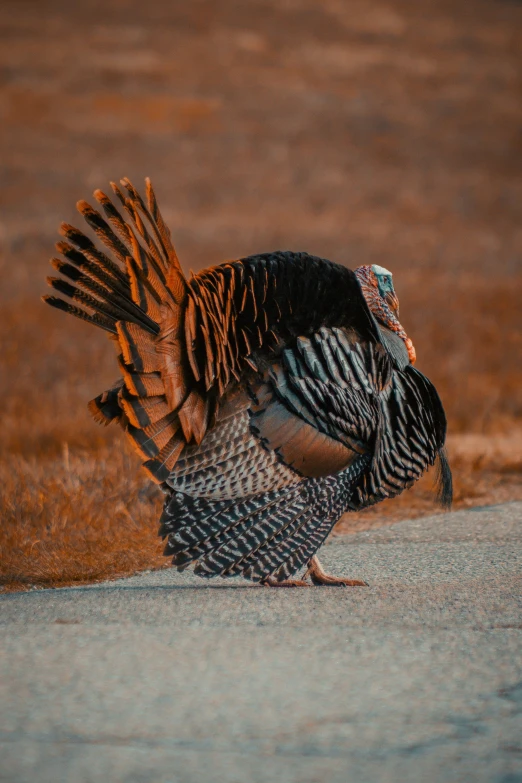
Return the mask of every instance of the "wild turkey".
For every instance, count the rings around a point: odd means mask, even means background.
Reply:
[[[108,331],[117,346],[121,379],[88,405],[97,422],[119,421],[144,461],[144,467],[166,494],[159,532],[167,540],[165,552],[180,569],[195,562],[195,573],[205,577],[239,575],[264,584],[303,584],[302,580],[288,581],[304,565],[315,584],[365,584],[360,581],[326,576],[315,554],[341,515],[401,494],[439,458],[439,499],[445,506],[451,503],[451,475],[444,451],[446,419],[438,394],[428,379],[413,366],[416,352],[398,320],[399,308],[390,271],[375,265],[352,270],[306,253],[285,251],[255,255],[209,268],[186,280],[148,180],[145,201],[127,179],[111,185],[121,210],[99,189],[94,194],[106,218],[82,200],[77,207],[110,254],[101,251],[85,234],[70,225],[62,224],[58,250],[67,260],[51,259],[55,269],[68,279],[48,278],[49,284],[76,304],[53,296],[43,297],[49,304]]]

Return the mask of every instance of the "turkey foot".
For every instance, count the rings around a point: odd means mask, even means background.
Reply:
[[[277,582],[273,577],[270,576],[263,580],[262,585],[269,587],[280,587],[284,588],[301,587],[310,587],[310,584],[303,579],[291,579]]]
[[[305,576],[309,576],[311,579],[314,585],[339,586],[368,586],[367,582],[361,580],[349,579],[342,577],[329,576],[323,569],[321,564],[317,556],[313,556],[309,563],[308,569]]]

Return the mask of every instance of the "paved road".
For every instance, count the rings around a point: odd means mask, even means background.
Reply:
[[[323,560],[332,570],[368,579],[370,588],[271,590],[229,581],[207,583],[173,572],[159,572],[104,585],[9,595],[1,599],[0,779],[14,783],[113,783],[273,783],[351,783],[469,781],[476,783],[519,783],[522,779],[522,595],[520,579],[522,502],[400,523],[387,528],[336,540],[323,550]]]

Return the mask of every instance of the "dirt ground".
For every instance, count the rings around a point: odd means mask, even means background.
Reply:
[[[4,0],[0,29],[0,305],[0,394],[2,398],[0,452],[0,580],[6,587],[43,586],[89,581],[165,566],[155,528],[161,501],[116,430],[99,428],[90,418],[85,404],[117,377],[113,348],[101,334],[40,304],[59,221],[80,222],[73,204],[113,178],[151,176],[185,270],[272,249],[304,250],[352,266],[376,262],[392,270],[401,303],[401,320],[417,348],[418,366],[437,384],[448,413],[457,507],[484,505],[522,497],[522,153],[522,4],[513,0],[351,2],[347,0],[206,0],[193,2],[120,0],[67,3],[63,0]],[[401,498],[342,520],[337,533],[433,512],[429,476]]]

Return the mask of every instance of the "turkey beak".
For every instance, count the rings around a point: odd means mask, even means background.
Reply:
[[[399,301],[395,291],[391,291],[386,293],[385,300],[398,319],[399,315]]]

